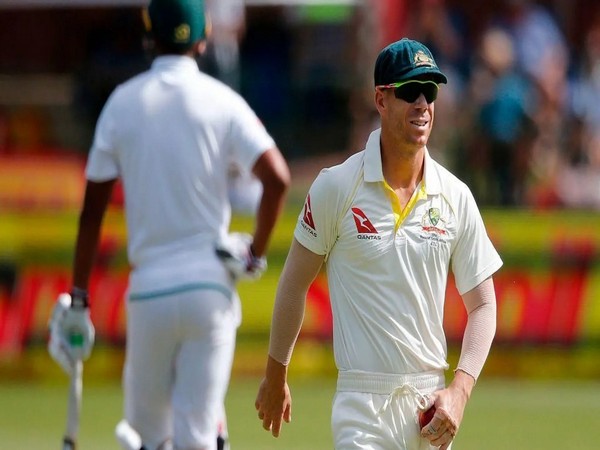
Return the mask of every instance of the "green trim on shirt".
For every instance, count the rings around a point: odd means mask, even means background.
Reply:
[[[224,286],[216,283],[193,283],[160,290],[130,294],[129,296],[129,300],[149,300],[161,297],[178,294],[183,292],[200,289],[211,290],[215,290],[225,295],[228,299],[232,299],[233,292]]]

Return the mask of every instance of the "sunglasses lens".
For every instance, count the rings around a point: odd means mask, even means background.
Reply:
[[[409,103],[414,103],[422,92],[425,97],[427,103],[431,103],[437,99],[438,87],[435,83],[429,83],[409,82],[394,89],[396,99],[401,99]]]
[[[415,102],[419,96],[421,91],[421,86],[416,83],[407,83],[395,88],[394,92],[397,99],[401,99],[409,103]]]

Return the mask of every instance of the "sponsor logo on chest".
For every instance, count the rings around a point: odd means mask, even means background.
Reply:
[[[426,209],[421,218],[415,221],[409,220],[403,224],[403,228],[408,227],[407,231],[411,234],[420,236],[419,238],[429,242],[436,241],[445,241],[451,238],[448,228],[448,220],[442,214],[439,208],[435,207],[431,207]],[[353,218],[357,234],[355,239],[362,240],[382,240],[381,234],[367,215],[361,208],[355,206],[350,209]],[[388,225],[393,227],[392,222]],[[408,230],[412,228],[412,233]]]
[[[379,234],[377,230],[366,215],[360,208],[356,207],[352,207],[351,210],[356,227],[357,231],[357,239],[366,240],[381,240],[381,236]]]

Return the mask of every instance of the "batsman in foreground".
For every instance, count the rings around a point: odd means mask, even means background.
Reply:
[[[51,355],[70,373],[76,356],[88,357],[94,341],[89,311],[94,299],[88,298],[88,287],[104,214],[116,179],[121,179],[124,187],[130,272],[127,302],[127,347],[123,378],[125,422],[120,423],[117,432],[120,443],[133,442],[147,450],[217,450],[217,431],[231,370],[237,328],[241,317],[236,281],[242,278],[258,278],[267,266],[265,257],[273,228],[281,212],[290,180],[288,167],[275,143],[246,102],[230,88],[200,72],[195,58],[206,46],[206,25],[203,0],[151,0],[147,12],[157,55],[150,69],[117,87],[106,103],[98,121],[86,168],[87,183],[76,244],[71,307],[52,319]],[[231,212],[228,199],[227,172],[231,163],[256,175],[263,187],[252,236],[228,234]],[[83,336],[77,348],[67,338],[75,332]]]
[[[467,402],[486,359],[495,333],[496,307],[492,276],[503,264],[487,235],[478,207],[468,187],[431,158],[426,146],[431,132],[439,84],[448,82],[427,47],[418,42],[405,38],[382,49],[374,65],[375,99],[382,127],[372,132],[364,149],[339,165],[323,170],[310,188],[279,283],[275,301],[266,374],[260,386],[255,404],[262,427],[278,437],[283,421],[290,422],[292,401],[287,379],[288,365],[302,324],[307,290],[324,263],[326,264],[334,326],[333,339],[335,360],[338,370],[337,390],[333,402],[331,423],[335,449],[404,450],[449,449],[459,429]],[[460,358],[452,379],[446,387],[447,347],[442,325],[446,287],[450,266],[468,314]],[[419,416],[432,406],[436,409],[431,420],[419,422]]]

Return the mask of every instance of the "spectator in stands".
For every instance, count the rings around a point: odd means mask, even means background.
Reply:
[[[570,123],[570,140],[566,144],[564,150],[564,165],[560,175],[557,179],[557,194],[564,205],[576,207],[600,208],[600,144],[600,7],[597,7],[590,26],[585,33],[581,59],[577,67],[571,99],[573,118]]]
[[[510,36],[500,28],[492,27],[483,34],[472,70],[469,96],[472,106],[471,119],[474,132],[469,143],[468,168],[465,174],[477,189],[479,200],[485,203],[501,204],[506,206],[519,204],[523,201],[534,128],[529,108],[531,104],[531,86],[527,79],[516,69],[514,47]]]
[[[532,170],[530,192],[521,194],[516,203],[527,203],[547,206],[554,203],[553,185],[559,171],[561,162],[561,149],[565,146],[564,138],[567,134],[568,87],[567,80],[567,73],[569,65],[569,53],[565,37],[557,21],[549,9],[530,0],[506,0],[506,13],[504,17],[506,28],[513,38],[516,58],[516,66],[528,79],[535,90],[535,94],[531,101],[531,116],[536,126],[537,134],[527,161],[516,163],[527,164]]]
[[[228,85],[233,89],[239,92],[241,87],[240,58],[240,43],[245,33],[246,23],[245,4],[244,0],[206,0],[207,12],[211,21],[211,30],[206,53],[200,62],[203,70]]]

